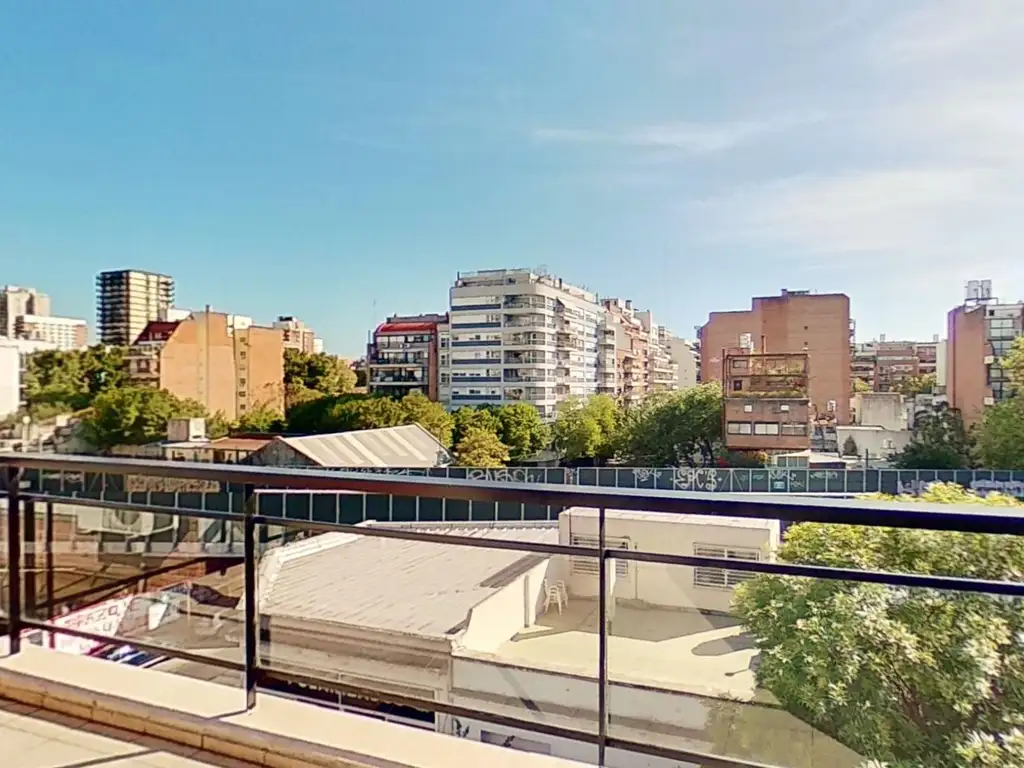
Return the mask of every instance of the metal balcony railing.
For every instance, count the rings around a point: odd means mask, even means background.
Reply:
[[[465,722],[481,721],[509,729],[592,745],[601,766],[612,749],[716,768],[763,768],[767,763],[701,746],[667,746],[660,734],[640,735],[615,712],[623,698],[651,689],[610,674],[620,640],[611,630],[619,585],[640,565],[692,568],[696,586],[726,590],[755,574],[887,585],[901,591],[921,589],[1023,598],[1024,583],[792,564],[734,554],[724,547],[702,545],[685,554],[636,548],[608,528],[620,511],[696,516],[769,521],[807,522],[1024,536],[1024,516],[1019,511],[979,506],[969,508],[842,499],[779,497],[579,486],[337,471],[27,454],[0,455],[0,481],[6,500],[4,560],[8,569],[3,603],[11,652],[18,653],[27,634],[73,639],[100,647],[130,647],[153,656],[218,667],[243,677],[247,708],[254,706],[258,690],[270,688],[327,692],[341,700],[382,702],[396,708],[431,712],[465,737]],[[564,716],[530,717],[538,705],[524,700],[524,715],[517,717],[417,695],[413,685],[403,690],[356,683],[341,673],[329,674],[315,663],[324,638],[307,632],[304,652],[315,658],[306,669],[280,659],[270,643],[276,625],[264,623],[257,587],[259,561],[283,541],[331,533],[402,545],[429,544],[465,548],[467,563],[489,548],[513,558],[489,587],[497,588],[548,558],[564,558],[576,572],[596,577],[596,665],[591,676],[569,678],[578,694],[584,680],[593,685],[594,728],[567,727]],[[155,535],[180,528],[180,520],[194,520],[216,535],[167,540],[200,561],[214,551],[242,567],[242,594],[238,611],[221,617],[238,633],[240,659],[178,648],[147,636],[120,637],[55,622],[58,559],[66,554],[54,541],[55,508],[71,505],[76,524],[100,511],[138,534],[123,537],[123,554],[136,562],[152,554]],[[500,533],[511,506],[521,511],[590,509],[595,530],[557,543],[540,535],[519,539],[463,533],[442,526],[449,521],[487,520]],[[362,503],[365,514],[369,497],[388,497],[389,520],[407,525],[356,525],[346,521],[345,505]],[[400,651],[421,664],[432,657],[426,643],[405,642]],[[276,514],[261,509],[260,498],[268,494],[283,500]],[[502,667],[505,678],[522,673],[522,661]],[[686,695],[693,705],[709,706],[707,695]],[[40,576],[45,582],[45,601],[38,602]],[[307,551],[320,551],[331,542],[312,543]],[[368,605],[365,594],[351,594],[350,599]],[[541,532],[547,518],[532,516]],[[311,584],[331,576],[321,570]],[[411,521],[435,521],[417,528]],[[329,586],[344,593],[346,583]],[[41,529],[35,516],[43,509]]]

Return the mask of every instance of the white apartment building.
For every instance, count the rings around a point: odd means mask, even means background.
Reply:
[[[26,356],[38,351],[57,349],[54,344],[45,341],[14,339],[0,336],[0,419],[18,411],[22,402],[22,382]]]
[[[450,326],[448,334],[440,335],[441,399],[449,409],[488,404],[498,405],[524,401],[536,406],[544,419],[554,419],[556,405],[570,397],[594,395],[598,390],[598,339],[604,313],[595,294],[564,282],[559,278],[526,269],[509,269],[460,273],[450,291]]]
[[[88,332],[86,320],[76,318],[23,314],[15,319],[14,336],[19,339],[46,342],[54,345],[58,350],[75,350],[84,348],[88,342]]]

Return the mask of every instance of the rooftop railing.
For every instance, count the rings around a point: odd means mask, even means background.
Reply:
[[[91,654],[136,653],[185,675],[190,667],[214,667],[243,686],[247,708],[265,691],[303,697],[364,714],[516,748],[582,757],[602,765],[629,753],[716,768],[858,766],[862,757],[786,710],[757,684],[754,641],[729,613],[732,588],[759,574],[829,583],[879,584],[900,594],[922,589],[941,597],[971,593],[1002,601],[1024,598],[1024,583],[944,575],[872,571],[775,561],[771,532],[780,520],[1009,536],[1024,536],[1024,517],[1019,510],[860,500],[604,487],[70,456],[0,455],[0,478],[6,498],[4,563],[8,572],[0,611],[14,654],[28,641]],[[351,524],[343,509],[372,497],[390,499],[387,524]],[[77,610],[63,615],[61,605],[82,608],[111,593],[122,596],[118,623],[111,628]],[[173,583],[172,590],[137,607],[131,593],[139,581]],[[695,525],[685,536],[643,534],[640,525]],[[221,585],[213,599],[194,598],[195,586],[180,587],[204,578]],[[259,503],[262,496],[282,501],[271,514]],[[393,513],[412,502],[415,517]],[[555,520],[539,511],[568,510]]]

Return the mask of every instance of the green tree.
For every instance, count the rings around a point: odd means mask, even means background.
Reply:
[[[437,438],[446,449],[452,447],[454,421],[453,417],[440,403],[432,401],[420,392],[410,392],[399,402],[403,413],[403,423],[410,424],[418,424]]]
[[[102,393],[93,401],[91,413],[83,421],[83,433],[88,441],[97,448],[105,450],[117,445],[141,445],[165,438],[167,423],[170,418],[203,417],[207,415],[203,405],[193,400],[182,400],[167,391],[144,387],[123,387]]]
[[[734,608],[761,650],[758,679],[786,708],[863,755],[894,768],[960,768],[965,767],[1018,768],[1024,756],[1024,608],[1020,601],[974,593],[894,588],[876,584],[760,574],[736,589]],[[1018,537],[840,525],[802,524],[790,528],[778,556],[783,562],[835,567],[954,576],[1018,582],[1024,570],[1024,538]],[[898,500],[1021,507],[1015,498],[993,494],[984,499],[953,484],[934,484],[920,497]]]
[[[121,386],[124,381],[123,348],[98,345],[84,350],[46,350],[33,353],[28,357],[24,380],[26,402],[31,416],[38,417],[43,410],[61,412],[77,411],[88,407],[99,394]]]
[[[477,428],[469,428],[455,448],[455,452],[458,466],[480,468],[496,468],[504,466],[509,459],[509,448],[492,432]]]
[[[323,395],[335,396],[352,392],[356,385],[356,374],[347,360],[324,353],[306,353],[291,349],[286,349],[284,355],[284,380],[286,392],[291,391],[293,399],[304,390],[312,390]]]
[[[605,460],[614,455],[618,431],[619,412],[614,400],[605,395],[596,395],[586,400],[579,398],[570,398],[559,405],[551,431],[555,448],[567,462],[575,462],[588,459]]]
[[[233,425],[228,419],[226,415],[223,411],[219,410],[206,416],[206,434],[211,439],[216,439],[227,436],[230,432]]]
[[[849,435],[843,443],[843,455],[848,456],[857,456],[859,453],[858,445],[852,435]]]
[[[977,430],[977,449],[981,467],[988,469],[1024,469],[1024,398],[1018,395],[986,408],[983,419]]]
[[[620,455],[626,461],[636,466],[708,466],[713,463],[721,442],[721,430],[723,399],[720,384],[709,382],[687,390],[651,396],[638,407],[627,411],[621,432]]]
[[[943,404],[919,415],[913,428],[911,441],[903,451],[892,458],[896,467],[906,469],[969,469],[972,464],[973,441],[966,429],[960,412]]]
[[[281,431],[284,420],[281,413],[267,404],[258,404],[239,417],[235,425],[236,430],[243,432],[268,433]]]
[[[454,432],[453,439],[456,444],[460,442],[470,428],[474,428],[492,432],[497,434],[501,427],[501,423],[497,415],[497,410],[488,406],[477,408],[465,406],[458,409],[454,414]]]
[[[855,378],[853,382],[853,389],[854,393],[864,393],[873,391],[871,385],[866,381],[860,378]]]
[[[917,395],[930,393],[934,391],[937,381],[935,374],[927,374],[923,375],[914,375],[899,380],[894,387],[894,391],[908,397],[912,397]]]
[[[1010,381],[1014,393],[1018,394],[1024,391],[1024,335],[1015,339],[1011,345],[1010,350],[1000,361],[1000,365],[1007,375]]]
[[[551,431],[541,419],[538,409],[527,403],[513,403],[498,409],[496,414],[498,423],[497,435],[508,448],[512,461],[521,461],[530,457],[545,449],[551,443]]]

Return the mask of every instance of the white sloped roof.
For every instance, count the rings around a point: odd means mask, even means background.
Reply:
[[[430,467],[447,465],[451,460],[451,454],[432,434],[418,424],[394,427],[298,437],[277,438],[322,467]]]

